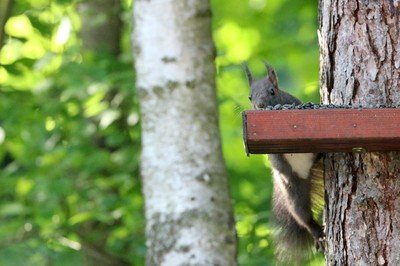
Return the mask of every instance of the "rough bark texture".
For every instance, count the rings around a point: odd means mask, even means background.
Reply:
[[[169,266],[180,265],[235,265],[236,242],[232,206],[228,192],[227,175],[222,157],[218,121],[215,87],[214,49],[211,36],[211,13],[208,1],[180,0],[135,1],[134,14],[135,26],[133,38],[135,64],[142,117],[142,143],[141,170],[145,203],[147,250],[146,266],[163,265]]]
[[[342,154],[327,154],[325,161],[326,171],[326,234],[327,244],[326,257],[327,265],[400,265],[400,153],[382,153]],[[323,103],[344,104],[371,106],[378,104],[395,105],[400,103],[400,46],[399,1],[373,1],[319,0],[320,24],[319,35],[321,54],[321,97]]]

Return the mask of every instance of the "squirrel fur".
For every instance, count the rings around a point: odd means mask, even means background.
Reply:
[[[321,156],[311,153],[297,153],[295,154],[269,154],[268,157],[272,169],[274,189],[273,190],[273,211],[277,225],[276,246],[276,253],[280,261],[292,263],[289,265],[299,265],[308,256],[313,245],[319,250],[324,250],[324,245],[323,240],[324,234],[321,226],[316,220],[313,215],[313,211],[317,211],[322,212],[323,200],[323,169]],[[260,80],[254,80],[247,65],[243,64],[250,87],[250,99],[253,109],[260,110],[268,106],[274,106],[278,104],[293,104],[297,105],[302,104],[300,100],[286,92],[279,89],[277,76],[273,68],[266,62],[264,62],[267,70],[267,76]]]

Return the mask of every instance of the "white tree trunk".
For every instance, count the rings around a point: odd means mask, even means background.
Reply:
[[[156,265],[235,265],[236,241],[232,206],[228,190],[227,175],[222,157],[218,121],[215,87],[214,47],[211,36],[211,13],[208,1],[180,0],[135,0],[134,15],[135,27],[133,37],[135,64],[142,117],[142,145],[141,170],[145,203],[147,250],[146,266]]]

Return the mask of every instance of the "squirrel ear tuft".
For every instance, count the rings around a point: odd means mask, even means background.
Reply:
[[[251,87],[251,86],[253,82],[253,78],[251,73],[248,67],[247,63],[244,62],[243,65],[243,67],[245,71],[250,87]]]
[[[276,73],[272,66],[266,61],[264,61],[264,63],[266,67],[267,71],[268,79],[274,86],[277,89],[279,89],[278,82],[278,78]]]

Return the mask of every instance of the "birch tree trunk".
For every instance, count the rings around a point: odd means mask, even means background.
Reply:
[[[321,96],[323,103],[362,105],[366,107],[381,104],[392,106],[400,104],[400,46],[399,1],[375,1],[319,0],[320,24],[319,32],[321,59],[320,75],[321,83]],[[327,265],[400,265],[400,153],[370,153],[360,154],[328,154],[325,161],[326,175],[326,234],[327,244],[326,257]]]
[[[211,36],[211,13],[208,1],[172,0],[137,0],[134,7],[134,17],[135,27],[133,37],[134,52],[137,77],[136,84],[139,95],[142,118],[142,142],[141,171],[145,201],[147,249],[146,266],[160,265],[170,266],[177,265],[235,265],[236,241],[232,206],[228,190],[227,175],[222,157],[218,121],[215,87],[214,47]]]

